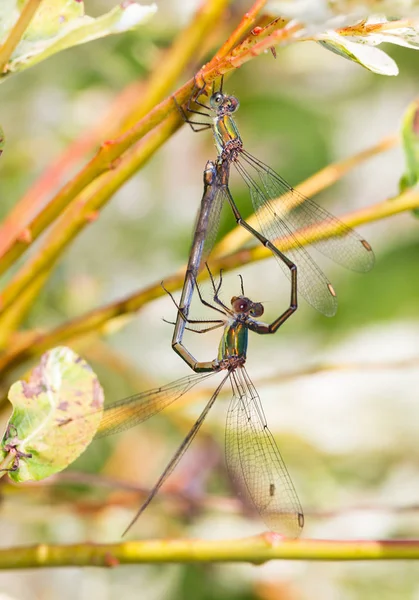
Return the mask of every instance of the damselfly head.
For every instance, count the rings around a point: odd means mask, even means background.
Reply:
[[[248,298],[244,296],[233,296],[231,300],[231,304],[233,312],[237,314],[247,314],[253,317],[257,318],[263,315],[264,309],[263,305],[260,303],[254,303]]]
[[[219,91],[212,94],[210,98],[210,107],[215,110],[219,113],[225,114],[229,114],[235,112],[239,107],[239,100],[234,96],[228,96],[224,94],[220,91]]]

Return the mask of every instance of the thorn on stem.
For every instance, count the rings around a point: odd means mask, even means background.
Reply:
[[[19,241],[26,244],[30,244],[33,240],[32,234],[30,229],[28,228],[24,228],[19,234],[17,238],[18,240]]]

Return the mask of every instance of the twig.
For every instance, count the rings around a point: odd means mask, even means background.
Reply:
[[[84,543],[69,545],[55,545],[41,544],[33,546],[23,546],[0,550],[0,569],[42,568],[83,566],[114,567],[123,564],[136,564],[240,562],[259,564],[272,560],[312,560],[329,561],[380,560],[415,560],[419,558],[419,540],[366,540],[345,540],[341,541],[321,540],[282,541],[280,536],[270,533],[254,537],[234,540],[152,540],[127,542],[116,544],[104,544]]]
[[[19,43],[22,37],[39,7],[42,1],[43,0],[28,0],[23,7],[17,20],[4,43],[0,47],[0,76],[7,71],[8,63],[13,52]]]
[[[218,62],[230,52],[248,30],[254,22],[259,13],[266,4],[266,0],[257,0],[251,8],[243,17],[239,24],[219,50],[214,58],[206,66],[206,68],[210,68],[212,64],[216,64]]]

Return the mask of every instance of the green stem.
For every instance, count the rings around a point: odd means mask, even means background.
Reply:
[[[27,0],[17,20],[4,43],[0,47],[0,76],[7,71],[8,63],[13,52],[17,46],[35,14],[40,5],[43,0]]]
[[[372,541],[356,540],[341,541],[321,540],[283,541],[278,535],[267,533],[256,537],[234,540],[150,540],[108,544],[83,543],[70,545],[55,545],[41,544],[33,546],[23,546],[0,550],[0,569],[14,569],[86,566],[113,567],[124,564],[200,563],[231,562],[251,563],[258,565],[273,560],[357,561],[362,560],[419,560],[419,540],[376,540]]]

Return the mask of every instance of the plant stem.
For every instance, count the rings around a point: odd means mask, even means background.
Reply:
[[[0,550],[0,569],[12,569],[86,566],[107,567],[115,567],[122,564],[136,564],[242,562],[259,565],[271,560],[357,561],[362,560],[417,560],[419,556],[419,540],[342,540],[317,540],[283,541],[278,535],[267,533],[250,538],[233,540],[157,540],[135,541],[111,544],[84,543],[69,545],[55,545],[41,544],[33,546],[23,546]]]
[[[266,0],[257,0],[248,12],[246,12],[239,24],[219,50],[216,55],[206,67],[209,67],[213,62],[215,63],[228,54],[239,41],[241,37],[245,34],[254,22],[259,13],[266,4]]]
[[[178,113],[171,96],[159,104],[134,126],[128,131],[115,140],[110,140],[102,144],[99,150],[95,155],[79,172],[74,178],[70,181],[55,195],[41,212],[31,221],[26,229],[26,239],[18,239],[3,256],[0,261],[0,273],[2,273],[14,263],[41,234],[68,206],[72,200],[101,175],[115,168],[122,155],[132,146],[169,116]],[[190,95],[194,85],[194,81],[190,80],[178,92],[179,102],[184,103]]]
[[[88,197],[84,191],[75,198],[48,235],[34,257],[24,265],[4,292],[2,310],[0,321],[0,349],[8,343],[10,335],[23,319],[43,285],[55,263],[68,245],[81,230],[88,224],[89,216],[95,215],[130,176],[137,171],[166,138],[163,137],[158,145],[149,148],[148,157],[142,149],[135,151],[129,150],[113,170],[92,183],[88,190]],[[203,5],[191,25],[181,34],[160,70],[155,70],[159,77],[153,76],[148,87],[149,91],[139,108],[132,111],[138,118],[150,108],[176,79],[199,44],[198,37],[204,35],[209,26],[225,7],[226,0],[213,0]],[[170,135],[174,130],[167,120],[164,129]],[[180,126],[179,116],[177,113],[170,118]],[[84,206],[86,210],[80,211],[80,205]],[[194,34],[192,25],[197,27]],[[186,43],[182,40],[186,37]]]
[[[8,63],[13,52],[19,43],[41,3],[43,0],[28,0],[23,7],[17,20],[4,43],[0,47],[0,76],[7,71]]]

